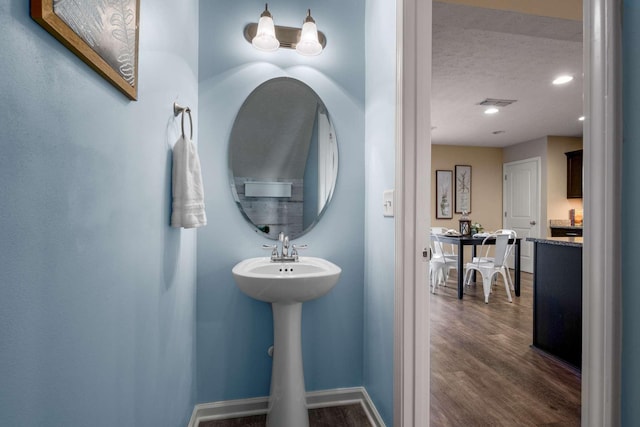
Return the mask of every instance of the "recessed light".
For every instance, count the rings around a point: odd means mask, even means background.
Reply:
[[[490,115],[498,113],[500,111],[497,108],[493,107],[494,108],[489,108],[484,111],[484,113]]]
[[[573,80],[573,76],[569,75],[562,75],[557,77],[551,82],[555,85],[560,85],[565,84]]]
[[[585,116],[580,116],[578,120],[580,121],[584,121],[585,120]]]

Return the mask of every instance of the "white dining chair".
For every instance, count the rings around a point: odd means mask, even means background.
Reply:
[[[505,260],[506,270],[509,281],[509,283],[511,290],[514,290],[513,280],[511,276],[510,269],[508,265],[508,260],[511,255],[515,253],[515,250],[517,234],[515,230],[507,229],[500,229],[495,232],[497,234],[506,234],[514,237],[509,242],[510,247],[507,256]],[[515,264],[515,259],[514,260],[514,266]]]
[[[479,272],[482,277],[485,303],[488,303],[489,296],[491,292],[491,285],[493,280],[498,274],[503,277],[507,294],[508,301],[512,302],[510,289],[512,286],[511,280],[506,261],[513,247],[513,242],[516,238],[515,232],[507,233],[498,233],[496,232],[486,237],[483,241],[480,252],[480,256],[473,259],[473,261],[466,264],[464,282],[468,287],[473,272]],[[486,243],[491,239],[495,239],[495,252],[493,257],[489,257],[489,250],[493,245]]]
[[[431,237],[432,258],[430,263],[431,293],[435,293],[436,288],[441,284],[445,285],[451,269],[457,269],[458,255],[455,251],[455,245],[447,244],[440,240],[439,236],[447,230],[441,227],[440,227],[431,227]]]
[[[506,234],[514,237],[512,241],[508,244],[512,247],[509,248],[509,254],[505,263],[506,264],[509,256],[514,253],[514,249],[516,244],[517,233],[513,230],[507,229],[500,229],[488,234]],[[511,290],[514,290],[513,280],[510,273],[510,269],[507,265],[506,270],[507,276],[509,280],[509,285]],[[493,262],[495,257],[487,256],[480,257],[484,261],[488,261]],[[473,257],[472,262],[477,262],[479,257]],[[494,285],[497,279],[497,276],[494,276],[493,283]]]

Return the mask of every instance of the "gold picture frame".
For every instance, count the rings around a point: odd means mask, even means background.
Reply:
[[[89,0],[79,1],[57,0],[31,0],[30,9],[31,17],[70,50],[130,99],[137,100],[138,74],[139,12],[141,0]]]

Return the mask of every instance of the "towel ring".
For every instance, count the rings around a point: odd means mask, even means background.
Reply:
[[[193,140],[193,123],[192,118],[191,111],[189,107],[184,107],[174,102],[173,106],[174,110],[174,116],[176,117],[180,114],[182,114],[181,120],[181,124],[182,136],[185,137],[184,120],[185,113],[189,114],[190,130],[190,139]]]

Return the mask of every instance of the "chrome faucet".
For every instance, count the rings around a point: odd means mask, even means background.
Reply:
[[[290,257],[289,256],[289,237],[282,232],[280,232],[278,238],[278,239],[281,244],[281,252],[280,256],[282,259]]]
[[[278,236],[278,241],[280,242],[281,248],[280,252],[278,252],[278,244],[270,245],[263,245],[263,248],[271,250],[271,262],[295,262],[299,261],[298,250],[307,248],[307,245],[291,245],[291,253],[289,253],[290,242],[289,237],[282,232],[280,232]]]

